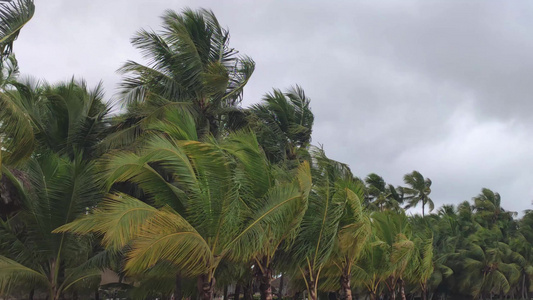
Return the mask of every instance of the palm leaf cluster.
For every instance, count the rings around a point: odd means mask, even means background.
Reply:
[[[21,0],[0,6],[0,42],[2,58],[0,88],[0,141],[1,145],[0,212],[0,297],[28,297],[32,299],[97,299],[101,297],[139,299],[175,299],[194,298],[210,300],[216,297],[251,300],[258,295],[263,300],[278,298],[341,299],[456,299],[529,298],[533,289],[533,212],[527,211],[521,219],[503,208],[500,194],[484,188],[479,195],[456,206],[445,205],[434,212],[435,205],[430,197],[432,181],[416,171],[404,175],[404,186],[395,187],[373,172],[361,180],[347,165],[329,158],[323,149],[310,145],[314,118],[307,95],[300,86],[267,93],[260,102],[248,108],[240,107],[243,91],[254,70],[254,61],[229,46],[229,35],[210,10],[165,11],[161,31],[140,30],[131,41],[144,54],[147,64],[127,61],[119,71],[124,75],[119,98],[122,110],[112,116],[100,85],[90,90],[82,79],[53,84],[31,79],[19,79],[17,61],[11,53],[13,41],[33,13],[33,2]],[[422,215],[412,213],[417,204],[422,206]]]

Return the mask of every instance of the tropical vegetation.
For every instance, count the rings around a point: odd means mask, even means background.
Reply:
[[[111,114],[113,103],[107,103],[101,86],[90,89],[82,79],[56,83],[19,78],[19,69],[12,51],[15,38],[35,12],[32,0],[20,0],[0,5],[0,141],[1,145],[0,210],[0,299],[96,299],[105,298],[152,299],[212,299],[216,297],[242,299],[354,299],[530,299],[533,292],[533,211],[525,211],[521,217],[503,208],[500,194],[484,187],[473,200],[437,208],[430,197],[432,181],[415,170],[403,176],[404,186],[392,186],[376,173],[359,178],[346,164],[330,159],[322,148],[311,145],[314,116],[303,88],[274,89],[258,103],[247,108],[241,106],[244,88],[256,67],[252,59],[229,47],[229,33],[210,10],[165,11],[161,31],[140,30],[131,41],[144,55],[148,64],[127,61],[120,70],[124,76],[119,97],[122,108]],[[102,284],[103,273],[116,274],[116,282]],[[408,209],[421,205],[421,215]]]

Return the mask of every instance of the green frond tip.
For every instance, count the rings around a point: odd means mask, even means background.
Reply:
[[[95,211],[72,222],[64,225],[54,230],[54,233],[68,232],[81,235],[92,233],[96,233],[103,236],[102,243],[108,248],[120,250],[137,236],[141,230],[143,224],[150,219],[156,217],[159,211],[155,208],[135,198],[125,194],[118,193],[116,194],[111,194],[100,203],[99,207]]]
[[[0,282],[7,282],[30,281],[34,281],[46,284],[48,281],[47,277],[41,273],[23,265],[15,261],[3,256],[0,256]]]
[[[33,17],[35,10],[35,6],[33,0],[19,0],[6,4],[0,4],[0,55],[2,60],[12,52],[14,42],[18,36],[23,26]]]

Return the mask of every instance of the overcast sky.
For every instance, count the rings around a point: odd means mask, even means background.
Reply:
[[[22,73],[54,83],[71,77],[84,78],[93,86],[102,80],[111,99],[121,78],[114,72],[126,59],[140,60],[140,55],[128,41],[139,28],[159,29],[159,17],[165,9],[181,10],[185,7],[212,9],[221,23],[230,30],[232,47],[252,57],[257,63],[256,70],[245,91],[244,106],[260,101],[263,94],[274,88],[286,88],[294,84],[300,84],[311,99],[315,118],[313,144],[322,144],[330,157],[349,164],[356,175],[363,177],[373,171],[394,185],[402,184],[403,175],[415,169],[433,180],[432,198],[437,206],[469,200],[486,187],[501,193],[503,207],[514,212],[533,208],[533,100],[533,1],[369,1],[285,1],[71,0],[36,0],[36,13],[15,44],[15,50]]]

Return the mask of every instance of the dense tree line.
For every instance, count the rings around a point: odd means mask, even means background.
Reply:
[[[416,171],[404,175],[404,186],[395,187],[376,174],[358,178],[346,164],[329,159],[323,149],[310,145],[314,119],[309,100],[300,86],[269,92],[259,103],[248,108],[240,107],[244,88],[255,68],[254,61],[229,47],[229,34],[209,10],[166,11],[161,31],[140,30],[131,41],[145,56],[147,64],[129,61],[120,69],[124,76],[121,84],[120,113],[111,114],[100,85],[91,90],[81,79],[55,84],[19,78],[17,62],[11,52],[13,40],[33,14],[33,1],[23,0],[2,6],[1,23],[0,133],[1,151],[0,209],[0,297],[21,297],[33,299],[99,299],[116,290],[133,299],[212,299],[216,293],[228,299],[228,286],[234,286],[235,299],[252,300],[256,291],[262,300],[284,297],[318,299],[481,299],[529,299],[533,290],[533,213],[527,210],[521,218],[502,208],[499,194],[485,188],[471,200],[457,205],[445,205],[435,210],[431,195],[431,180]],[[118,283],[100,287],[102,270],[110,270],[118,275]],[[287,288],[285,294],[272,288],[274,278]],[[406,213],[406,209],[421,205],[422,215]]]

